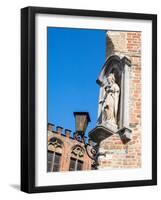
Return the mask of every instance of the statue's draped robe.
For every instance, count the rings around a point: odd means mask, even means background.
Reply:
[[[113,83],[109,89],[104,89],[109,86],[106,85],[108,84],[105,84],[100,88],[101,92],[100,90],[99,106],[99,110],[98,123],[101,123],[106,124],[106,122],[112,125],[116,125],[117,123],[117,115],[118,109],[119,97],[120,91],[119,86],[115,83]]]

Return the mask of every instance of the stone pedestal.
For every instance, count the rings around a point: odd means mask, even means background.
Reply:
[[[89,136],[93,142],[97,143],[98,144],[102,141],[111,136],[114,134],[116,134],[120,136],[120,138],[124,144],[130,141],[132,137],[132,133],[131,129],[130,129],[126,127],[120,128],[122,129],[118,129],[115,127],[113,127],[109,125],[109,128],[108,125],[106,127],[102,125],[99,125],[97,126],[89,132]]]
[[[93,141],[98,144],[103,140],[111,136],[114,132],[111,130],[101,125],[99,125],[97,126],[89,132],[89,136],[92,140]]]

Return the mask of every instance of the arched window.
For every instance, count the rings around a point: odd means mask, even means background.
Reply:
[[[80,145],[76,145],[72,148],[71,155],[69,169],[69,171],[72,171],[83,170],[83,158],[85,151]]]
[[[47,161],[47,172],[53,172],[60,171],[60,167],[61,159],[62,151],[63,143],[60,139],[53,137],[49,140],[48,145]]]

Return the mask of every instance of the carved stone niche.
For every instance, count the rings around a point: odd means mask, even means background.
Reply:
[[[96,81],[100,88],[99,100],[98,109],[98,118],[96,127],[89,132],[89,136],[94,142],[98,143],[114,134],[119,134],[121,139],[123,143],[127,143],[131,138],[131,131],[129,128],[129,69],[131,66],[131,62],[128,58],[124,56],[120,57],[116,55],[111,55],[106,61],[102,68],[97,81]],[[109,84],[111,79],[114,81],[110,83],[112,84]],[[111,116],[111,121],[110,119]]]

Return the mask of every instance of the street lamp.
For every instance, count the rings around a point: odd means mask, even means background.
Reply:
[[[91,121],[90,118],[89,113],[87,112],[74,112],[75,122],[76,131],[74,136],[78,141],[82,141],[84,144],[88,157],[92,159],[93,161],[94,159],[94,164],[97,170],[98,162],[98,156],[100,155],[98,151],[98,148],[99,150],[97,143],[95,146],[91,139],[90,138],[87,144],[85,141],[85,132],[89,122]]]
[[[87,112],[74,112],[75,121],[76,133],[81,136],[84,137],[85,132],[89,122],[91,121],[90,118],[89,113]]]

